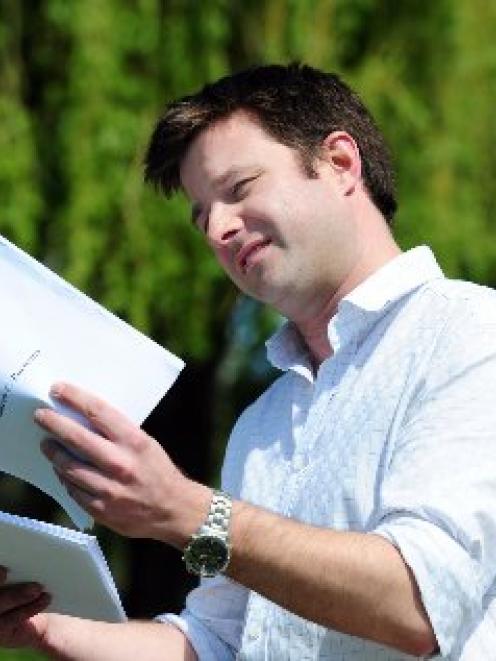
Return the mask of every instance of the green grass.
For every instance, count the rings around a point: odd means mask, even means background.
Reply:
[[[46,661],[47,657],[37,653],[33,652],[17,650],[4,649],[0,649],[0,661]]]

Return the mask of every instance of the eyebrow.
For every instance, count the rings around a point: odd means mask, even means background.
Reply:
[[[240,168],[234,167],[230,168],[224,173],[213,179],[212,183],[214,187],[219,187],[225,184],[229,179],[238,177],[243,175],[243,173],[251,167],[249,166],[245,166]]]

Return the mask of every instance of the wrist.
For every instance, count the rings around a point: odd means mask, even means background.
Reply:
[[[233,501],[230,495],[222,491],[214,490],[212,496],[207,517],[197,531],[191,538],[183,553],[183,559],[189,572],[202,577],[212,577],[226,570],[230,560],[231,549],[230,536],[230,525]]]
[[[244,569],[251,566],[252,555],[256,549],[253,548],[253,541],[264,537],[267,532],[260,529],[256,522],[260,509],[242,500],[234,500],[233,505],[231,519],[230,535],[231,543],[231,555],[229,565],[226,571],[226,575],[238,582],[243,582],[238,580],[243,574]]]
[[[58,639],[63,638],[59,633],[64,629],[60,625],[65,616],[55,613],[40,613],[36,618],[36,626],[37,632],[36,643],[31,647],[36,651],[47,655],[51,658],[63,658],[61,655],[62,651]]]
[[[195,534],[204,521],[208,513],[213,493],[211,488],[187,478],[183,478],[182,482],[175,491],[175,496],[166,521],[154,532],[153,537],[169,544],[182,551],[187,545],[193,534]]]

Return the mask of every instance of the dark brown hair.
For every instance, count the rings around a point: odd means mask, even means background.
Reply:
[[[264,130],[279,142],[297,150],[309,175],[314,176],[312,164],[325,137],[335,130],[346,131],[356,142],[361,155],[363,181],[372,200],[389,223],[392,219],[397,207],[394,186],[394,175],[388,148],[371,115],[357,96],[337,75],[324,72],[305,65],[291,64],[253,67],[206,85],[198,92],[170,103],[154,129],[145,158],[145,180],[152,183],[168,196],[181,187],[179,171],[181,161],[191,143],[197,135],[217,121],[243,109],[256,117]]]

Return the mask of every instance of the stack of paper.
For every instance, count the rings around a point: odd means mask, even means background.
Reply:
[[[111,622],[119,622],[127,620],[122,607],[117,590],[96,538],[80,532],[51,524],[0,512],[0,565],[9,567],[8,582],[14,583],[34,580],[42,584],[47,592],[52,595],[52,601],[49,607],[50,611],[86,618]]]

